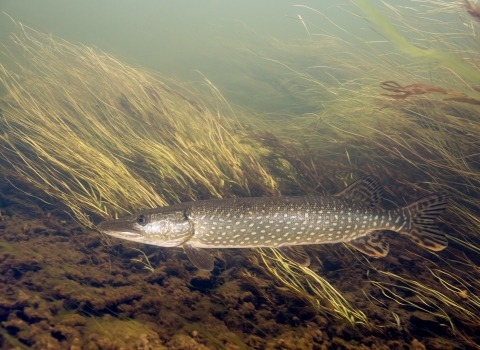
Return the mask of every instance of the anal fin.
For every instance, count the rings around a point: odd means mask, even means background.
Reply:
[[[371,257],[378,258],[384,257],[388,254],[389,250],[389,245],[381,231],[371,231],[371,233],[366,236],[358,238],[347,243],[346,243],[359,251]]]
[[[306,252],[303,247],[299,246],[282,246],[275,249],[277,249],[289,259],[301,266],[305,267],[310,265],[310,258],[308,254]]]
[[[444,249],[448,246],[448,242],[446,238],[444,233],[434,224],[418,224],[407,234],[409,238],[417,244],[423,247],[432,251],[440,251]]]
[[[208,252],[203,249],[197,248],[189,244],[184,244],[183,247],[186,254],[189,259],[192,263],[196,267],[201,270],[212,271],[214,267],[214,257]]]

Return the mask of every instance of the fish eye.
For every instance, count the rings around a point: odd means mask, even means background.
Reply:
[[[136,220],[136,222],[140,225],[144,226],[147,224],[147,220],[148,221],[146,216],[144,215],[139,215]]]

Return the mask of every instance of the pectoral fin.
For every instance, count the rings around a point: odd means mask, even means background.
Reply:
[[[214,267],[214,257],[204,249],[200,249],[192,246],[188,244],[184,244],[183,247],[186,254],[189,259],[192,263],[196,267],[201,270],[212,271]]]
[[[388,254],[389,250],[389,244],[385,240],[384,236],[381,231],[372,231],[369,235],[356,239],[346,243],[354,248],[367,255],[375,258],[379,258],[384,257]]]
[[[305,267],[310,265],[310,258],[304,249],[300,246],[284,246],[276,248],[289,259],[296,263],[297,264]]]

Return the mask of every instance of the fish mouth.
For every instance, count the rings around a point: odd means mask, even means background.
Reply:
[[[108,235],[113,236],[120,238],[124,238],[128,239],[129,238],[133,238],[142,237],[142,235],[138,233],[126,231],[112,231],[104,230],[102,232]]]
[[[122,222],[118,220],[113,220],[109,221],[105,221],[97,225],[97,230],[105,234],[121,238],[133,238],[142,237],[143,235],[133,228],[129,227],[129,223]]]

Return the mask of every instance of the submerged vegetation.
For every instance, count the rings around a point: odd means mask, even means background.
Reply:
[[[390,321],[399,331],[409,327],[408,314],[427,315],[467,343],[475,344],[471,337],[480,330],[480,146],[479,91],[480,73],[476,35],[480,24],[470,18],[475,7],[439,7],[440,11],[460,13],[469,26],[420,20],[406,10],[389,6],[382,12],[369,2],[355,0],[351,9],[356,16],[364,16],[387,40],[379,44],[355,36],[352,43],[325,32],[317,41],[313,23],[302,20],[302,24],[310,26],[311,41],[294,45],[271,40],[263,45],[268,51],[255,50],[255,56],[285,70],[283,88],[310,112],[290,118],[283,116],[273,123],[271,117],[237,112],[206,78],[198,89],[124,63],[99,50],[72,44],[19,25],[20,33],[12,36],[15,46],[9,54],[18,67],[9,71],[2,66],[0,80],[8,92],[1,100],[1,153],[6,174],[24,178],[47,194],[64,202],[83,225],[94,228],[93,222],[148,208],[196,199],[287,194],[331,194],[361,173],[376,175],[386,185],[388,205],[403,205],[431,191],[448,190],[455,198],[448,217],[441,223],[452,245],[444,252],[432,253],[410,245],[405,241],[394,237],[390,256],[381,260],[371,260],[348,248],[312,247],[313,254],[322,258],[310,268],[296,266],[276,251],[261,249],[249,260],[261,271],[268,271],[293,294],[308,301],[320,311],[346,319],[353,324],[381,328],[386,326],[372,316],[389,313]],[[335,287],[335,281],[321,277],[329,256],[356,266],[355,284],[362,292],[363,304],[369,311],[357,306],[358,300]],[[300,62],[313,62],[308,71],[295,65]],[[243,278],[255,282],[257,278],[246,273]],[[393,44],[388,55],[384,52],[387,43]],[[428,12],[435,8],[426,1]],[[437,31],[439,26],[451,31]]]
[[[23,52],[28,64],[19,64],[17,73],[3,69],[1,81],[10,94],[2,101],[4,140],[3,156],[17,172],[52,196],[59,198],[71,208],[82,224],[91,227],[91,222],[84,209],[97,213],[105,218],[181,201],[203,198],[232,196],[237,194],[252,195],[274,194],[278,192],[275,182],[258,161],[257,150],[241,142],[242,132],[233,114],[228,118],[219,111],[220,106],[207,106],[186,86],[165,78],[161,78],[137,68],[133,68],[102,52],[86,47],[77,46],[39,33],[21,25],[22,34],[12,38]],[[214,87],[205,79],[205,85],[211,90],[224,113],[233,113]]]

